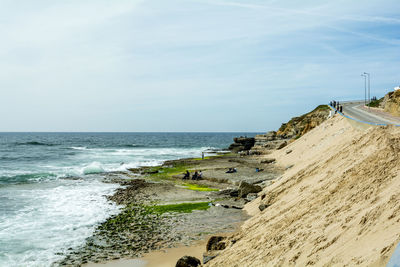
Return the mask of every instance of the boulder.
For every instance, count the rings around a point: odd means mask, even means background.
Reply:
[[[206,248],[207,251],[217,250],[221,250],[225,249],[226,245],[225,242],[221,242],[226,239],[226,237],[220,236],[213,236],[211,237],[210,237],[207,243]]]
[[[229,195],[232,197],[238,197],[239,195],[239,190],[235,189],[237,190],[232,190]]]
[[[253,185],[243,181],[241,181],[239,185],[239,197],[244,198],[250,193],[257,193],[261,191],[262,191],[262,187],[257,185]]]
[[[223,189],[216,192],[215,194],[220,195],[228,195],[235,189],[228,188],[227,189]]]
[[[251,201],[257,198],[257,193],[249,193],[248,195],[247,193],[246,199],[247,201]]]
[[[255,142],[255,138],[251,137],[245,137],[241,136],[241,137],[234,138],[234,143],[230,145],[228,149],[232,151],[233,152],[237,152],[245,150],[249,150],[253,147]]]
[[[262,211],[268,207],[268,205],[264,204],[260,204],[259,206],[259,210]]]
[[[277,144],[277,148],[278,150],[281,149],[287,145],[287,141],[283,140],[280,140],[280,141],[275,144]]]
[[[176,266],[177,267],[194,267],[201,266],[201,261],[198,259],[194,257],[190,256],[184,256],[177,261]]]
[[[273,163],[277,160],[276,159],[270,158],[268,159],[264,159],[259,162],[263,164],[268,164]]]
[[[223,190],[222,190],[216,193],[218,195],[224,195],[233,197],[237,197],[238,195],[238,189],[225,189]]]

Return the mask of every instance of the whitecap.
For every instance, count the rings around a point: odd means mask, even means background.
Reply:
[[[102,163],[97,162],[92,162],[92,163],[82,169],[82,173],[85,175],[90,174],[101,173],[106,172],[101,164]]]
[[[70,147],[70,149],[79,150],[87,150],[87,147],[83,146],[84,147]]]

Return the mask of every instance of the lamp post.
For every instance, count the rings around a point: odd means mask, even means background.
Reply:
[[[362,74],[360,75],[364,77],[364,83],[365,95],[364,102],[364,106],[366,106],[366,101],[367,87],[367,81],[366,80],[367,76],[364,74]]]
[[[364,75],[368,75],[368,102],[370,105],[370,73],[368,73],[364,72]]]

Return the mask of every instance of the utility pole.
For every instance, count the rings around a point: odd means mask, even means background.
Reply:
[[[364,77],[364,90],[365,88],[364,92],[365,90],[364,106],[366,106],[367,92],[367,79],[366,81],[367,76],[364,74],[362,74],[360,75]]]

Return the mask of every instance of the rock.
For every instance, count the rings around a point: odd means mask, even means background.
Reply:
[[[277,148],[278,150],[286,146],[287,145],[287,141],[283,140],[279,141],[281,142],[277,142]]]
[[[260,163],[267,164],[274,163],[276,160],[272,158],[268,159],[265,159],[260,161]]]
[[[262,204],[259,205],[259,210],[262,211],[268,207],[268,205]]]
[[[234,143],[230,145],[228,149],[233,152],[236,153],[243,151],[246,148],[240,144]]]
[[[237,190],[232,190],[229,195],[232,197],[238,197],[239,195],[239,190],[235,189]]]
[[[248,195],[247,193],[246,200],[251,201],[257,198],[257,193],[249,193]]]
[[[317,126],[327,119],[330,110],[328,106],[324,105],[320,105],[312,111],[303,115],[298,117],[294,117],[288,122],[282,124],[277,133],[278,136],[280,136],[291,139],[294,138],[298,138]]]
[[[176,266],[177,267],[194,267],[201,266],[201,264],[200,260],[194,257],[190,256],[184,256],[177,261]]]
[[[219,191],[215,194],[220,195],[225,195],[233,197],[237,197],[238,195],[238,189],[225,189],[220,191]]]
[[[250,193],[257,193],[261,191],[263,191],[262,190],[261,186],[249,184],[249,183],[242,181],[241,181],[239,185],[239,197],[244,198]]]
[[[255,142],[255,138],[251,137],[236,137],[238,138],[234,138],[234,143],[230,145],[228,149],[234,152],[237,152],[245,150],[249,150],[253,147]]]
[[[257,180],[251,183],[254,185],[259,184],[267,180],[268,179],[259,179],[261,180]]]
[[[209,251],[217,250],[221,250],[225,249],[226,245],[225,242],[220,242],[226,239],[226,237],[220,236],[212,236],[208,241],[206,246],[206,250]]]

